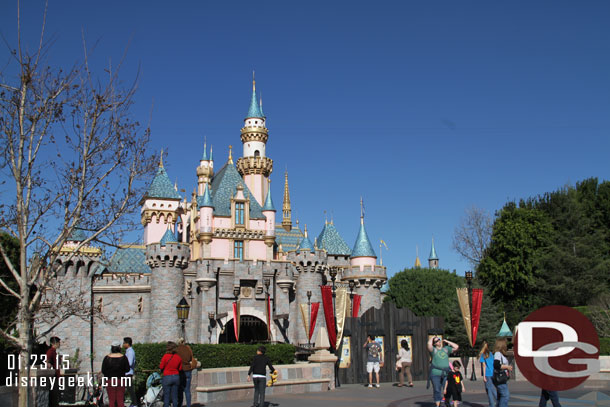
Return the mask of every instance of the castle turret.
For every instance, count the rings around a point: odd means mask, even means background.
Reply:
[[[150,302],[151,306],[150,331],[150,342],[159,342],[174,340],[180,336],[180,325],[176,313],[176,303],[184,294],[184,280],[183,269],[187,267],[189,260],[189,249],[187,245],[178,242],[173,232],[168,228],[158,243],[149,244],[146,248],[146,262],[151,269],[151,283]]]
[[[299,244],[299,246],[297,249],[297,253],[306,252],[315,253],[314,246],[308,236],[307,226],[305,223],[304,234],[304,235]]]
[[[432,240],[432,244],[431,249],[428,260],[429,268],[435,269],[439,267],[439,260],[435,250],[434,241],[433,237]]]
[[[246,184],[259,204],[262,205],[267,192],[268,185],[266,181],[272,171],[273,165],[273,161],[266,156],[266,143],[268,139],[268,130],[266,127],[266,118],[262,112],[261,102],[257,101],[255,81],[253,76],[253,81],[252,94],[250,106],[244,122],[244,126],[241,130],[241,138],[243,146],[243,156],[237,160],[236,165]]]
[[[292,230],[291,212],[290,194],[289,193],[288,177],[287,170],[285,173],[285,181],[284,192],[282,212],[282,225],[285,230],[288,231]]]
[[[275,243],[275,223],[276,211],[272,201],[270,185],[270,179],[266,198],[265,203],[262,209],[262,214],[266,217],[265,234],[265,243],[267,247],[267,259],[268,261],[273,259],[273,247]]]
[[[158,242],[169,227],[174,231],[174,225],[177,219],[178,212],[181,198],[171,182],[163,166],[162,155],[157,172],[149,188],[141,200],[142,207],[141,212],[141,222],[144,227],[144,231],[143,242],[145,245]]]
[[[210,156],[208,159],[207,152],[207,144],[208,143],[204,142],[204,148],[203,155],[197,168],[198,184],[198,195],[203,195],[205,186],[209,184],[212,177],[214,173],[212,155],[210,148]]]
[[[350,258],[350,264],[353,266],[358,266],[362,269],[366,266],[375,267],[376,263],[376,255],[371,244],[364,225],[364,216],[361,216],[360,228]]]

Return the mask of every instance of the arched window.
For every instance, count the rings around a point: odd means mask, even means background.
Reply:
[[[256,157],[260,157],[260,152],[259,150],[255,150],[254,155]]]

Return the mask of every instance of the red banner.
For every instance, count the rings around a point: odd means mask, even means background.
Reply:
[[[270,301],[270,297],[267,293],[266,298],[266,302],[265,306],[266,312],[267,326],[268,340],[271,340],[271,310]]]
[[[356,318],[357,317],[358,317],[359,308],[361,303],[362,295],[359,295],[355,294],[353,300],[352,313],[352,317]]]
[[[329,286],[321,286],[322,301],[324,309],[325,318],[328,335],[331,346],[334,350],[336,343],[336,335],[335,318],[333,313],[333,309],[332,288]]]
[[[483,293],[483,289],[473,289],[472,296],[472,347],[476,343],[476,339],[478,330],[482,307]]]
[[[317,302],[311,304],[311,317],[309,331],[309,340],[311,340],[313,333],[314,333],[317,316],[320,304],[321,303]]]
[[[240,306],[239,302],[233,302],[233,320],[236,342],[239,342],[240,316]]]

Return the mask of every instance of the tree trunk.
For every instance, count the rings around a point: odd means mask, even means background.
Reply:
[[[35,406],[35,398],[30,397],[32,393],[30,385],[30,374],[29,361],[31,360],[32,342],[32,332],[31,319],[27,314],[27,310],[22,309],[19,315],[20,320],[19,327],[20,327],[19,336],[22,347],[19,356],[19,381],[23,377],[27,377],[27,386],[18,386],[19,396],[18,407],[31,407]]]

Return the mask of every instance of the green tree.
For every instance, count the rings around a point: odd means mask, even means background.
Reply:
[[[493,227],[492,242],[485,256],[477,268],[477,275],[481,283],[485,286],[494,301],[501,304],[503,309],[507,314],[511,323],[521,320],[522,316],[539,305],[540,301],[538,294],[540,286],[539,279],[543,274],[540,265],[541,256],[547,252],[554,236],[554,232],[550,221],[543,211],[533,208],[531,204],[522,201],[519,206],[512,202],[506,205],[499,213]]]

